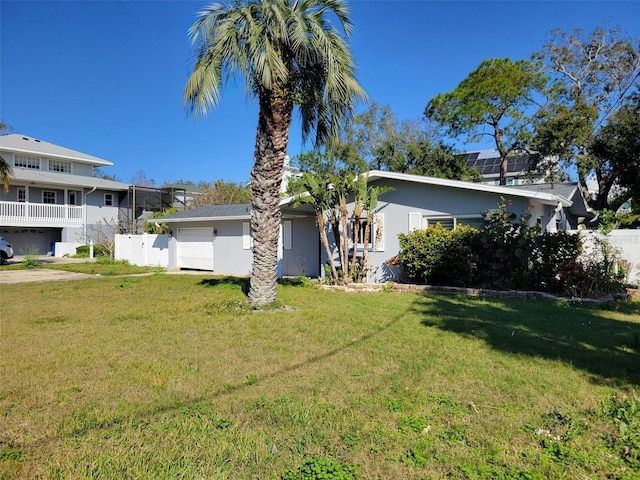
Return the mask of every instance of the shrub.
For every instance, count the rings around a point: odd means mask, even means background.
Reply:
[[[559,274],[569,265],[576,262],[578,257],[582,251],[582,242],[580,236],[576,234],[571,234],[564,231],[552,232],[546,232],[536,237],[530,261],[532,288],[553,293],[562,294],[566,292],[568,278]]]
[[[515,214],[506,210],[512,203],[502,198],[497,210],[482,212],[485,222],[485,226],[481,238],[481,242],[484,252],[478,269],[482,274],[481,281],[484,285],[496,288],[529,288],[532,282],[528,266],[534,249],[535,239],[539,232],[539,227],[527,225],[531,214],[524,212],[517,223]]]
[[[477,272],[479,239],[480,232],[474,228],[462,226],[454,230],[448,230],[438,225],[422,230],[415,230],[407,234],[400,234],[399,238],[401,250],[400,259],[401,275],[406,281],[439,285],[443,284],[459,286],[468,284],[474,280]]]

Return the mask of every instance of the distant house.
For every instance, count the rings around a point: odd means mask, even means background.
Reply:
[[[510,210],[517,214],[525,212],[531,213],[530,224],[538,224],[544,232],[571,228],[582,214],[583,208],[575,195],[575,189],[555,187],[548,190],[507,187],[380,171],[372,171],[368,173],[368,182],[374,186],[386,186],[394,189],[380,196],[375,213],[369,246],[372,267],[369,281],[380,282],[396,279],[398,272],[387,265],[387,261],[399,253],[398,234],[439,223],[448,229],[460,225],[483,226],[484,221],[480,211],[496,209],[501,198],[510,199]],[[237,204],[202,207],[157,219],[168,224],[171,231],[169,246],[169,269],[199,269],[227,275],[248,275],[251,271],[252,260],[250,222],[251,204]],[[324,250],[320,248],[319,237],[310,205],[295,206],[292,198],[281,200],[282,219],[278,267],[280,276],[297,275],[322,276],[327,259]],[[347,205],[351,212],[354,203]],[[563,195],[573,196],[573,201]],[[337,251],[333,245],[336,260]],[[333,235],[327,236],[332,241]]]
[[[36,252],[42,254],[53,253],[56,243],[78,244],[87,242],[89,232],[101,222],[118,222],[120,210],[130,185],[120,182],[94,177],[94,169],[114,165],[110,161],[20,134],[0,136],[0,152],[13,170],[9,191],[0,193],[0,234],[14,246],[16,254]]]
[[[499,185],[501,159],[499,154],[496,150],[490,149],[473,151],[460,154],[465,158],[468,167],[477,169],[482,178],[482,183]],[[547,173],[538,173],[529,171],[530,165],[530,156],[525,151],[508,156],[506,185],[518,185],[544,182]]]

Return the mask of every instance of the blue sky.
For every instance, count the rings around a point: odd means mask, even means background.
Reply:
[[[192,52],[186,33],[205,1],[0,1],[0,119],[21,133],[112,161],[115,165],[105,170],[128,183],[140,169],[157,182],[225,180],[247,182],[251,168],[257,118],[256,102],[245,98],[243,82],[227,84],[219,107],[205,118],[194,121],[182,105],[182,93],[192,65]],[[436,95],[453,89],[486,58],[508,57],[521,60],[540,48],[553,28],[593,30],[596,26],[620,27],[626,36],[640,37],[640,2],[636,1],[507,1],[359,1],[350,1],[356,31],[350,43],[358,66],[358,78],[370,97],[380,105],[389,104],[399,121],[420,118],[428,101]],[[300,130],[294,125],[290,134],[289,155],[294,156],[302,151]]]

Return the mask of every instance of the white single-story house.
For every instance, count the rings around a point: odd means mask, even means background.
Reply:
[[[398,273],[387,266],[387,261],[399,253],[398,235],[439,222],[446,227],[454,228],[459,225],[483,226],[482,210],[495,210],[503,197],[511,202],[509,210],[518,215],[525,212],[531,214],[529,223],[540,225],[542,231],[572,230],[586,214],[584,202],[567,199],[562,193],[575,195],[576,188],[542,189],[538,183],[530,189],[491,185],[382,171],[371,171],[367,173],[369,185],[393,188],[379,197],[369,244],[371,265],[369,281],[382,282],[395,279]],[[157,219],[168,224],[170,231],[168,268],[173,269],[199,269],[226,275],[250,275],[252,259],[250,223],[250,204],[209,205]],[[295,207],[293,197],[281,200],[282,219],[278,269],[279,276],[321,276],[324,272],[323,266],[327,261],[326,254],[321,247],[312,207],[305,204]],[[328,232],[329,241],[337,258],[332,233]],[[347,205],[351,212],[354,203]]]

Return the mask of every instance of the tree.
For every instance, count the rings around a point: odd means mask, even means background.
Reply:
[[[604,191],[611,192],[615,183],[619,188],[616,196],[608,202],[611,210],[615,211],[626,201],[631,198],[640,203],[640,94],[636,92],[610,119],[608,123],[599,129],[589,150],[595,160],[598,184]]]
[[[205,205],[214,205],[238,203],[249,203],[251,200],[251,193],[249,187],[242,184],[231,182],[226,182],[223,180],[217,180],[210,183],[202,183],[197,186],[200,192],[189,203],[189,207],[193,208]]]
[[[120,182],[120,179],[114,174],[110,174],[105,172],[103,169],[99,168],[94,168],[93,173],[93,177],[108,180],[119,182]]]
[[[143,170],[138,170],[135,174],[131,179],[131,183],[136,186],[149,187],[155,187],[156,183],[153,178],[149,178]]]
[[[546,113],[536,121],[535,148],[543,155],[557,155],[564,164],[576,166],[582,187],[586,190],[586,176],[594,171],[598,179],[599,191],[590,201],[590,206],[598,210],[608,207],[609,193],[618,175],[615,170],[611,170],[611,164],[594,155],[590,147],[599,130],[614,116],[637,86],[640,73],[640,40],[623,37],[618,30],[597,28],[586,37],[580,28],[569,32],[554,30],[548,43],[532,56],[551,77],[552,88],[557,92],[556,100]]]
[[[486,60],[451,92],[438,95],[429,102],[425,110],[425,116],[441,125],[445,132],[452,137],[466,136],[469,142],[476,142],[486,137],[492,137],[501,159],[500,184],[505,186],[508,163],[508,155],[527,148],[530,142],[532,122],[541,111],[548,95],[546,87],[547,78],[532,63],[524,60],[514,61],[508,58]]]
[[[13,174],[13,170],[9,162],[5,158],[0,155],[0,179],[4,193],[8,192],[10,185],[10,179]],[[0,135],[3,135],[12,130],[6,123],[0,122]]]
[[[251,227],[254,240],[252,270],[248,300],[254,307],[272,303],[276,297],[277,275],[277,249],[281,216],[279,205],[279,189],[282,179],[293,109],[298,106],[301,116],[302,134],[305,139],[314,132],[316,146],[321,145],[337,134],[343,120],[352,115],[354,100],[367,97],[355,78],[355,67],[348,44],[328,17],[333,14],[346,37],[353,30],[345,0],[297,0],[292,3],[288,0],[241,0],[222,4],[213,4],[200,13],[188,34],[196,48],[195,66],[185,88],[184,100],[196,118],[207,114],[219,101],[224,77],[245,77],[247,93],[258,99],[259,111],[253,165],[250,177],[252,200]]]
[[[452,148],[444,144],[434,128],[421,121],[397,121],[389,106],[379,106],[374,102],[369,108],[355,116],[353,120],[347,123],[341,133],[340,138],[322,152],[311,151],[296,157],[294,161],[301,170],[340,176],[348,172],[354,175],[373,169],[462,180],[480,180],[480,175],[474,170],[468,168],[463,158],[454,155]]]

